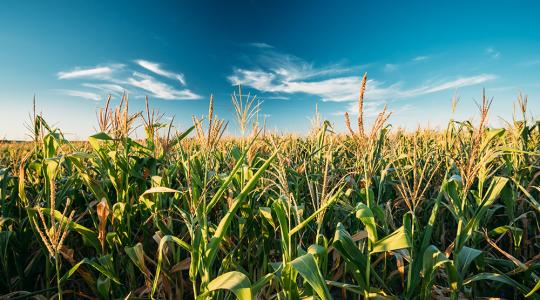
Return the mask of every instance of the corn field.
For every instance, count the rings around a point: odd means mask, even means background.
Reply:
[[[192,117],[193,126],[181,130],[162,122],[162,115],[148,106],[144,112],[129,112],[127,96],[117,107],[106,106],[98,112],[97,132],[85,142],[71,142],[35,112],[29,124],[32,142],[0,144],[0,299],[21,299],[409,299],[540,298],[540,122],[528,116],[526,98],[517,98],[514,116],[502,129],[488,126],[490,100],[484,94],[474,121],[450,120],[445,130],[420,129],[410,132],[390,127],[391,115],[385,108],[368,127],[362,113],[365,76],[359,99],[358,123],[345,114],[346,134],[335,133],[332,124],[315,116],[310,133],[303,137],[270,133],[257,116],[261,108],[256,98],[235,91],[232,100],[240,136],[227,136],[228,122],[217,117],[211,97],[208,115]],[[144,129],[145,139],[133,139],[136,128]]]

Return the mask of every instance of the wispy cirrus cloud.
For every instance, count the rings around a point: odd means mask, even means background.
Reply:
[[[265,48],[270,49],[268,48],[273,48],[273,46],[269,44],[260,42],[252,42],[254,43],[249,43],[248,45],[253,47],[260,48]]]
[[[101,96],[95,93],[82,91],[76,90],[59,89],[58,92],[64,95],[86,99],[94,101],[99,101],[101,100]]]
[[[442,82],[434,84],[430,84],[424,85],[420,87],[408,90],[401,91],[401,97],[411,97],[433,93],[441,91],[480,84],[498,78],[492,74],[480,74],[480,75],[464,77],[460,77],[456,79]]]
[[[96,89],[102,92],[109,93],[116,93],[120,94],[125,92],[129,92],[130,91],[120,85],[111,83],[83,83],[82,86],[94,89]]]
[[[375,117],[380,114],[384,107],[388,103],[382,102],[368,102],[364,103],[363,110],[363,115],[368,118]],[[411,104],[406,104],[401,106],[397,110],[393,108],[392,113],[394,115],[413,110],[415,109],[415,106]],[[346,112],[352,116],[358,116],[358,102],[354,102],[347,105]],[[343,116],[345,113],[345,111],[339,111],[332,114],[338,116]]]
[[[412,61],[416,62],[428,60],[431,57],[427,56],[417,56],[413,58]]]
[[[233,75],[228,77],[229,81],[234,85],[242,85],[249,86],[263,92],[292,94],[297,93],[301,93],[321,96],[323,100],[338,101],[347,101],[351,100],[351,95],[349,91],[353,88],[357,90],[361,80],[357,77],[344,77],[334,78],[316,81],[288,80],[278,73],[252,70],[236,69]]]
[[[355,84],[357,90],[359,82],[358,77],[352,76],[342,76],[345,74],[349,74],[358,68],[353,68],[339,64],[335,64],[318,67],[296,56],[278,52],[272,49],[265,48],[256,56],[255,60],[257,65],[250,68],[235,68],[231,74],[227,78],[232,85],[245,85],[264,92],[282,94],[287,94],[302,93],[322,96],[325,100],[340,101],[348,101],[349,95],[347,87],[351,87]],[[336,89],[335,86],[341,86],[343,89]]]
[[[363,108],[363,113],[364,117],[374,117],[378,115],[381,111],[382,107],[387,103],[381,102],[365,102]],[[346,110],[346,111],[337,111],[332,113],[332,115],[339,116],[343,116],[346,112],[350,115],[353,116],[357,116],[358,112],[358,102],[352,102],[347,105]]]
[[[134,72],[132,77],[127,79],[126,83],[134,87],[139,88],[145,91],[150,93],[154,97],[163,99],[168,100],[174,100],[178,99],[187,100],[194,100],[202,97],[187,89],[180,90],[176,89],[169,85],[159,81],[150,75]]]
[[[540,59],[532,59],[534,60],[530,60],[522,62],[518,64],[519,66],[528,67],[539,65],[540,65]]]
[[[392,72],[397,70],[398,69],[398,65],[396,64],[387,63],[386,65],[385,63],[384,70],[386,72]]]
[[[78,81],[79,85],[78,89],[68,89],[56,90],[65,95],[94,100],[100,100],[99,94],[113,94],[117,95],[126,92],[138,93],[145,94],[151,97],[167,100],[188,100],[201,99],[200,95],[185,87],[186,84],[184,74],[162,69],[161,64],[145,60],[135,60],[135,64],[158,77],[146,73],[137,71],[131,65],[117,64],[102,65],[92,68],[85,68],[77,67],[71,70],[58,72],[57,79]],[[180,84],[182,88],[175,87]],[[175,84],[171,83],[173,79]]]
[[[349,67],[337,64],[323,67],[317,67],[297,57],[279,53],[273,50],[263,52],[256,60],[256,64],[250,68],[234,68],[232,74],[226,77],[232,85],[244,85],[263,92],[279,94],[295,94],[299,93],[321,97],[323,101],[345,102],[357,100],[361,77],[353,74],[358,74],[359,67]],[[405,84],[401,82],[389,84],[373,79],[369,79],[366,90],[366,101],[377,101],[413,97],[468,86],[480,84],[496,78],[493,74],[480,74],[471,76],[454,76],[441,81],[424,83],[418,86],[405,88]]]
[[[486,47],[485,53],[490,57],[494,59],[498,59],[501,55],[501,52],[496,49],[492,47],[488,47],[487,49]]]
[[[135,61],[137,64],[146,69],[158,75],[159,75],[172,79],[177,79],[182,85],[186,84],[184,75],[180,73],[170,72],[172,71],[164,70],[161,65],[161,64],[140,59]]]
[[[90,68],[83,68],[77,67],[69,71],[62,71],[57,73],[57,79],[64,79],[87,78],[108,78],[114,71],[119,69],[123,67],[123,65],[117,64],[106,66],[98,66]]]
[[[422,55],[420,56],[416,56],[409,60],[404,61],[399,63],[388,63],[384,64],[383,69],[386,72],[390,73],[419,63],[430,59],[431,57],[426,55]]]

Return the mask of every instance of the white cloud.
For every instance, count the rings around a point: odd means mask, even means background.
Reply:
[[[384,71],[388,72],[392,72],[397,70],[398,69],[398,65],[397,64],[393,64],[387,63],[389,64],[385,64],[384,69]]]
[[[252,42],[254,43],[249,43],[249,47],[250,46],[257,48],[272,48],[274,47],[266,43],[258,42]]]
[[[321,96],[327,100],[340,101],[348,101],[350,96],[347,92],[351,86],[356,86],[357,89],[359,82],[357,77],[345,77],[311,82],[305,81],[298,81],[290,80],[288,74],[284,74],[284,70],[281,72],[271,72],[252,70],[236,69],[233,74],[227,78],[234,85],[243,85],[251,87],[261,91],[275,93],[285,93],[289,94],[296,93],[303,93]],[[341,89],[336,89],[335,86],[341,86]]]
[[[70,71],[63,71],[58,73],[58,79],[72,79],[85,80],[79,85],[89,90],[85,91],[81,90],[63,90],[63,94],[94,100],[101,98],[97,94],[113,94],[117,95],[126,92],[132,92],[136,94],[147,94],[152,97],[168,100],[187,100],[200,99],[201,96],[186,88],[177,88],[165,81],[161,81],[150,75],[143,72],[135,72],[133,66],[118,64],[105,65],[89,69],[76,68]],[[184,75],[162,69],[161,64],[143,60],[136,60],[135,63],[146,70],[158,75],[171,79],[177,80],[183,85],[185,85]],[[125,88],[130,86],[130,91]]]
[[[492,47],[488,47],[485,51],[487,55],[494,59],[496,59],[500,57],[501,53],[494,48]]]
[[[87,68],[85,69],[78,67],[70,71],[62,71],[57,73],[58,79],[64,79],[87,78],[108,78],[114,71],[123,67],[122,65],[112,65],[108,66],[99,66],[92,68]]]
[[[278,98],[280,93],[292,94],[295,93],[302,93],[320,96],[323,100],[334,101],[349,101],[352,95],[351,89],[357,91],[360,81],[359,77],[351,76],[343,76],[359,69],[336,64],[316,68],[313,64],[295,56],[281,53],[270,49],[262,49],[255,59],[258,65],[251,69],[239,68],[235,68],[232,74],[227,77],[234,86],[239,84],[249,86],[263,92],[275,93]]]
[[[293,55],[280,53],[271,49],[263,49],[256,58],[259,66],[263,69],[269,70],[273,72],[287,80],[302,80],[320,78],[333,75],[349,73],[354,69],[340,64],[333,64],[320,67],[315,67],[313,64]]]
[[[364,117],[368,118],[377,116],[382,110],[384,106],[387,103],[381,102],[365,102],[363,108]],[[358,114],[358,102],[354,102],[347,105],[347,112],[352,116],[357,116]],[[342,112],[337,112],[333,114],[335,115],[344,115],[345,112],[341,111]]]
[[[293,94],[296,93],[302,93],[321,97],[325,101],[345,102],[357,99],[362,77],[356,76],[345,76],[326,79],[309,81],[303,80],[289,80],[288,78],[276,73],[258,70],[257,71],[241,69],[236,69],[233,74],[227,78],[234,85],[243,85],[251,87],[264,92]],[[399,94],[399,83],[384,88],[380,82],[373,80],[368,80],[366,91],[366,100],[372,100],[381,99]]]
[[[456,89],[456,88],[468,86],[480,84],[494,79],[497,77],[491,74],[481,74],[481,75],[466,77],[461,77],[454,80],[443,82],[436,84],[429,85],[425,85],[421,87],[401,92],[402,97],[412,97],[420,95],[428,94],[450,89]]]
[[[289,100],[289,97],[284,96],[280,96],[279,95],[275,96],[265,96],[257,97],[263,99],[280,100]]]
[[[261,49],[258,55],[249,59],[253,67],[247,68],[234,68],[232,73],[227,78],[232,85],[244,85],[266,93],[271,93],[275,96],[283,96],[283,94],[304,94],[319,97],[324,101],[344,102],[355,101],[358,97],[362,72],[366,67],[353,67],[337,64],[318,67],[296,56],[280,53],[272,49]],[[373,101],[382,102],[395,99],[408,98],[463,87],[480,84],[496,78],[493,74],[479,74],[481,75],[448,77],[444,80],[433,82],[428,82],[415,86],[406,87],[404,82],[388,83],[372,79],[368,80],[365,96],[365,101]],[[398,64],[386,64],[384,68],[390,71],[398,68]],[[417,61],[428,60],[428,56],[417,56],[412,60]]]
[[[117,84],[109,83],[83,83],[82,86],[99,90],[106,93],[120,93],[128,92],[125,88]]]
[[[429,59],[429,56],[417,56],[413,58],[412,61],[418,62],[419,61],[423,61]]]
[[[84,98],[85,99],[96,101],[100,101],[101,97],[101,96],[95,93],[83,91],[75,90],[58,90],[60,93],[68,96]]]
[[[163,99],[168,100],[190,100],[199,99],[202,97],[194,93],[188,89],[178,90],[169,85],[159,81],[150,75],[134,72],[132,77],[127,79],[126,83],[130,85],[143,90],[150,93],[154,97]]]
[[[382,102],[365,102],[363,108],[364,118],[374,118],[382,112],[384,107],[388,103]],[[411,104],[407,104],[400,106],[396,110],[395,108],[391,110],[392,116],[400,115],[405,112],[408,112],[416,110],[415,106]],[[355,103],[350,103],[347,107],[346,112],[352,117],[357,117],[358,113],[358,102],[353,102]],[[338,116],[343,116],[345,113],[345,111],[334,112],[333,115]]]
[[[535,66],[540,64],[540,59],[535,59],[537,60],[533,60],[525,61],[519,64],[521,66],[528,67]]]
[[[163,69],[159,63],[156,63],[145,60],[136,60],[135,62],[142,67],[156,74],[172,79],[177,79],[182,85],[186,84],[184,75],[182,74],[176,73],[169,71]]]
[[[227,79],[234,85],[245,85],[263,92],[293,94],[300,93],[321,97],[323,101],[329,101],[342,102],[353,101],[357,99],[361,82],[361,76],[345,76],[316,80],[291,80],[291,78],[298,78],[284,75],[290,73],[282,70],[281,72],[271,71],[239,69],[235,69],[233,73]],[[383,100],[406,98],[438,92],[445,90],[474,85],[482,83],[496,78],[496,76],[489,74],[481,74],[481,75],[466,77],[460,77],[456,79],[435,83],[425,84],[419,87],[408,89],[404,89],[401,82],[385,86],[384,83],[374,80],[368,80],[365,97],[366,101]]]

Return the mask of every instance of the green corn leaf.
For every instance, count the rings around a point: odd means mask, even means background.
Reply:
[[[85,258],[76,264],[72,266],[73,267],[69,269],[68,272],[65,273],[60,280],[60,282],[64,283],[67,280],[77,271],[82,264],[87,263],[88,263],[89,259]]]
[[[458,255],[459,258],[457,268],[461,274],[466,274],[471,263],[483,253],[481,250],[476,249],[464,246],[460,251]]]
[[[493,178],[482,202],[482,206],[488,206],[492,204],[500,194],[505,186],[509,180],[508,178],[497,176]]]
[[[96,284],[97,288],[97,292],[100,299],[109,300],[110,298],[110,289],[111,287],[110,278],[100,276],[97,281]]]
[[[295,269],[312,288],[315,292],[322,300],[331,299],[331,296],[329,292],[328,288],[316,263],[315,259],[313,255],[308,253],[302,256],[301,256],[290,262],[291,266]]]
[[[440,266],[445,263],[450,262],[450,261],[436,246],[432,245],[426,249],[424,253],[423,266],[423,273],[425,278],[427,278],[427,274],[431,274],[434,270]]]
[[[255,295],[272,280],[276,277],[276,272],[272,273],[269,273],[264,276],[252,285],[252,294]]]
[[[213,262],[219,246],[238,209],[255,186],[259,179],[270,165],[277,155],[279,149],[277,149],[267,160],[259,169],[245,186],[237,197],[235,201],[229,209],[229,210],[226,214],[221,220],[214,234],[214,235],[210,241],[206,256],[207,257],[206,264],[210,266]]]
[[[480,224],[484,219],[487,212],[488,207],[494,203],[494,202],[499,196],[507,183],[510,179],[503,177],[494,177],[478,208],[476,210],[473,217],[467,222],[465,227],[462,233],[458,238],[459,238],[456,242],[456,249],[460,250],[461,246],[463,246],[467,240],[471,237],[474,231]]]
[[[225,181],[221,184],[218,190],[207,204],[207,211],[210,211],[217,203],[221,198],[235,177],[238,172],[238,171],[243,164],[244,162],[245,157],[247,154],[247,150],[242,153],[242,155],[233,168],[230,172],[229,175]]]
[[[333,247],[338,251],[348,264],[352,265],[354,270],[365,270],[367,263],[367,258],[358,248],[353,241],[352,238],[341,223],[337,223],[337,229],[334,236],[333,243]],[[359,285],[362,290],[365,291],[367,287],[365,277],[363,272],[358,272],[356,276]]]
[[[218,190],[214,195],[207,205],[207,211],[210,211],[217,203],[221,198],[226,190],[229,186],[244,163],[246,157],[249,150],[255,141],[259,133],[257,133],[251,140],[246,148],[238,159],[236,164],[230,172],[227,178],[220,186]]]
[[[189,272],[189,276],[192,281],[195,281],[198,273],[202,255],[200,250],[202,235],[202,231],[201,233],[200,227],[198,227],[194,229],[192,240],[191,260]]]
[[[242,300],[251,300],[252,298],[251,283],[247,276],[240,272],[236,271],[232,271],[221,275],[214,279],[208,284],[206,292],[197,297],[198,300],[206,299],[210,292],[218,290],[228,290],[236,295],[237,299]]]
[[[171,142],[170,148],[171,147],[172,147],[179,143],[181,141],[186,137],[194,130],[195,126],[192,126],[186,130],[179,135],[174,138]]]
[[[455,175],[450,178],[450,180],[446,181],[442,188],[443,195],[447,198],[451,205],[449,207],[454,215],[456,217],[461,214],[461,199],[460,194],[462,186],[462,180],[460,176]]]
[[[514,179],[514,182],[519,189],[521,190],[532,207],[538,212],[540,212],[540,202],[533,197],[525,188],[516,181]],[[540,189],[539,188],[535,188],[539,191],[540,193]]]
[[[99,258],[98,260],[85,258],[76,264],[72,266],[72,268],[61,277],[60,281],[64,282],[70,278],[80,267],[83,264],[89,265],[99,272],[102,275],[116,283],[121,284],[120,280],[117,276],[113,274],[112,257],[113,256],[107,255]]]
[[[3,264],[5,264],[7,259],[9,242],[11,238],[14,234],[14,232],[10,231],[1,231],[0,234],[0,258]]]
[[[273,210],[274,210],[278,220],[281,237],[281,244],[286,261],[288,261],[291,259],[290,254],[291,253],[290,244],[289,225],[286,214],[285,209],[286,202],[283,198],[279,198],[274,201],[272,206]]]
[[[343,187],[341,187],[338,191],[327,200],[320,208],[307,218],[299,224],[289,231],[289,236],[293,237],[292,236],[303,228],[312,220],[325,210],[336,201],[341,197],[342,193],[341,191]]]
[[[270,207],[259,207],[259,212],[262,217],[266,219],[271,226],[275,229],[276,227],[272,217],[272,211]]]
[[[145,205],[148,209],[152,210],[155,206],[155,202],[150,199],[149,199],[148,195],[163,193],[179,193],[180,191],[166,187],[152,187],[144,192],[139,198],[139,201]]]
[[[126,253],[132,261],[148,280],[150,280],[150,276],[149,278],[150,273],[149,269],[146,267],[144,255],[145,255],[143,248],[143,246],[141,243],[137,243],[135,246],[131,247],[125,247],[124,249]]]
[[[445,265],[446,269],[449,286],[454,291],[458,289],[459,276],[455,267],[452,261],[447,258],[445,254],[440,251],[436,246],[430,245],[425,251],[423,255],[423,261],[422,272],[423,276],[421,292],[423,298],[426,299],[430,298],[433,282],[435,271],[441,267]]]
[[[410,237],[407,233],[404,227],[402,226],[395,231],[389,235],[379,240],[372,245],[371,254],[375,253],[395,250],[399,249],[408,248],[412,247],[412,243]]]
[[[340,223],[338,223],[337,226],[333,241],[333,247],[340,252],[341,255],[349,262],[355,265],[356,269],[365,269],[367,260],[364,254],[358,248],[354,243],[350,234],[346,231],[344,226]]]
[[[115,269],[114,270],[113,256],[111,255],[106,255],[99,257],[97,260],[93,259],[88,262],[88,264],[92,266],[95,269],[99,271],[102,275],[118,284],[120,284],[120,280],[119,279],[114,273]]]
[[[525,297],[530,297],[534,294],[539,290],[540,290],[540,280],[538,280],[536,284],[531,290],[530,292],[525,295]]]
[[[143,197],[150,194],[161,193],[176,193],[180,192],[180,191],[166,187],[152,187],[144,192],[140,197],[141,198],[145,198]]]
[[[503,136],[506,130],[504,128],[500,128],[498,129],[490,129],[486,130],[485,136],[482,142],[482,144],[480,148],[482,152],[486,149],[489,144],[497,138],[499,138]]]
[[[493,273],[489,273],[485,272],[487,273],[480,273],[472,276],[464,280],[463,283],[464,285],[468,285],[474,282],[479,281],[487,280],[500,282],[516,288],[522,292],[523,294],[527,293],[527,288],[521,284],[504,274]]]
[[[103,132],[100,132],[89,137],[88,140],[94,150],[99,150],[100,146],[99,142],[102,141],[110,141],[114,140],[107,134]]]
[[[366,232],[368,233],[368,239],[369,239],[371,243],[375,243],[377,240],[377,233],[375,220],[374,215],[370,208],[366,205],[362,203],[358,203],[356,210],[356,217],[364,224]]]
[[[503,225],[505,226],[500,226],[494,229],[489,232],[490,235],[499,235],[503,234],[507,232],[511,232],[513,240],[514,246],[516,248],[520,246],[523,235],[523,229],[508,225]]]
[[[359,286],[351,284],[333,281],[328,280],[326,281],[327,285],[340,288],[360,295],[364,295],[364,289]]]
[[[103,198],[107,199],[107,195],[104,190],[102,186],[102,183],[97,180],[93,178],[89,175],[85,173],[80,173],[79,175],[90,190],[96,199],[103,199]]]
[[[153,283],[152,287],[151,296],[153,297],[154,294],[157,288],[163,260],[163,248],[165,244],[166,243],[170,241],[174,242],[186,250],[190,252],[191,252],[191,248],[188,244],[176,237],[169,235],[167,235],[162,238],[159,244],[158,251],[158,261],[156,269],[156,274],[155,274]]]

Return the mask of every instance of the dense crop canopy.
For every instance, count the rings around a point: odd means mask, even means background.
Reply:
[[[358,129],[353,131],[347,114],[348,135],[334,133],[330,122],[315,122],[309,135],[302,137],[270,134],[258,121],[259,103],[240,93],[232,95],[242,137],[224,137],[227,123],[215,116],[212,102],[207,116],[193,118],[194,126],[178,132],[171,124],[160,123],[160,113],[148,110],[144,113],[129,113],[126,99],[114,110],[108,106],[99,112],[99,131],[86,142],[68,142],[59,129],[51,128],[41,116],[32,119],[33,142],[0,144],[0,293],[14,299],[36,296],[66,298],[254,299],[349,298],[408,299],[500,297],[510,299],[525,297],[539,298],[540,281],[540,123],[527,117],[524,100],[519,99],[522,114],[503,128],[489,128],[486,120],[490,103],[484,96],[478,123],[451,120],[445,130],[405,132],[388,127],[386,108],[368,129],[359,110]],[[145,129],[146,139],[138,141],[130,137],[138,121]]]

